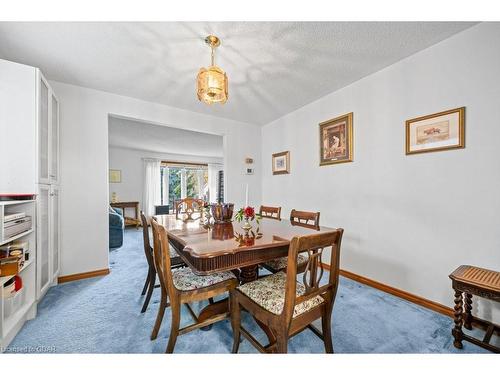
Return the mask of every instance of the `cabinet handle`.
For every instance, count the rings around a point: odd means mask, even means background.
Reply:
[[[49,196],[55,196],[55,193],[50,193]]]

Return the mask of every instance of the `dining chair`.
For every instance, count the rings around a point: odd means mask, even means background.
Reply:
[[[199,276],[193,273],[189,267],[172,269],[170,264],[168,235],[164,227],[157,223],[154,217],[151,222],[153,230],[154,248],[154,259],[160,282],[161,290],[161,299],[158,313],[151,337],[152,341],[156,338],[161,324],[166,307],[170,306],[172,315],[171,328],[166,353],[172,353],[178,336],[215,323],[229,317],[229,311],[220,312],[208,320],[200,321],[188,303],[203,300],[207,300],[232,290],[239,284],[236,276],[231,272],[219,272],[204,276]],[[181,307],[184,304],[195,321],[193,324],[180,328],[180,321]],[[170,302],[166,303],[169,297]]]
[[[148,265],[148,271],[143,289],[140,295],[147,295],[141,310],[141,314],[145,312],[149,304],[154,288],[160,287],[160,285],[156,283],[156,275],[157,275],[154,263],[153,254],[153,249],[150,243],[149,228],[148,221],[143,211],[141,211],[140,215],[143,231],[143,237],[144,251]],[[171,267],[174,268],[184,267],[185,265],[181,258],[174,249],[171,249],[169,254],[171,258]]]
[[[295,225],[309,228],[319,230],[319,226],[320,212],[298,211],[292,208],[290,215],[290,221],[292,225]]]
[[[312,229],[319,230],[319,222],[320,212],[315,212],[299,211],[292,209],[290,216],[290,221],[291,225],[300,226]],[[267,262],[262,266],[272,273],[276,273],[285,270],[286,272],[287,261],[287,257],[280,257]],[[307,262],[307,254],[299,254],[298,260],[298,264],[299,268],[298,273],[304,272]]]
[[[260,216],[264,218],[268,218],[277,220],[281,220],[281,207],[277,207],[265,206],[261,205],[259,211]]]
[[[287,273],[279,272],[242,285],[230,291],[231,321],[233,332],[233,354],[238,352],[241,333],[255,347],[262,353],[287,353],[288,339],[308,328],[324,341],[325,350],[328,354],[333,352],[331,325],[332,312],[339,281],[339,267],[340,249],[343,229],[338,229],[334,231],[298,237],[294,237],[291,242],[287,263]],[[265,346],[258,342],[241,324],[241,309],[251,314],[260,324],[264,324],[272,334],[270,343]],[[324,273],[321,264],[321,257],[324,249],[331,246],[330,267],[328,282],[323,285],[319,284]],[[303,252],[308,252],[308,263],[302,278],[302,283],[297,281],[297,261],[298,255]],[[319,330],[311,324],[321,317],[322,331]]]
[[[188,221],[192,220],[201,219],[203,211],[204,203],[205,203],[202,199],[192,198],[184,198],[176,201],[175,206],[176,219],[181,219],[184,221]],[[179,217],[183,215],[185,217]]]

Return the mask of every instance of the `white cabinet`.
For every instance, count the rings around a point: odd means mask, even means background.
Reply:
[[[0,194],[34,194],[37,190],[36,184],[60,184],[59,145],[59,120],[60,104],[52,88],[39,69],[32,67],[0,59],[0,139],[5,140],[0,146]]]
[[[49,175],[51,184],[59,184],[59,103],[57,98],[54,93],[50,90],[51,95],[50,106],[50,156],[49,158],[50,162]]]
[[[37,201],[37,284],[37,299],[40,299],[46,292],[50,286],[51,282],[50,271],[50,240],[51,234],[50,211],[50,185],[39,185]]]
[[[53,283],[57,283],[57,278],[59,274],[60,264],[60,219],[59,210],[60,204],[59,191],[59,187],[56,185],[51,185],[51,191],[49,195],[49,213],[50,217],[49,221],[51,228],[50,232],[51,234],[51,240],[49,248],[51,249],[50,253],[51,263],[50,273]]]
[[[26,288],[27,295],[33,303],[19,313],[14,314],[10,319],[6,319],[4,312],[9,312],[9,306],[5,308],[0,297],[0,352],[10,341],[28,316],[33,317],[36,312],[36,304],[45,294],[51,285],[57,283],[60,267],[60,212],[59,189],[60,178],[59,153],[59,114],[60,104],[49,83],[37,68],[0,59],[0,139],[2,143],[0,149],[0,194],[37,194],[37,200],[29,204],[22,202],[0,203],[0,208],[10,206],[4,209],[11,213],[16,208],[29,211],[35,228],[29,233],[31,253],[35,257],[26,262],[32,266],[25,266],[24,283],[32,285],[32,289]]]
[[[59,184],[59,104],[57,98],[42,74],[38,70],[38,91],[38,170],[38,183],[43,184]]]
[[[17,292],[6,296],[0,297],[0,353],[6,348],[21,328],[25,321],[34,318],[36,314],[36,302],[37,298],[36,293],[37,289],[35,260],[37,259],[36,237],[34,229],[36,224],[32,219],[31,228],[27,227],[25,231],[9,237],[4,233],[3,234],[0,225],[0,245],[5,245],[10,243],[14,240],[18,240],[25,243],[24,249],[26,253],[24,261],[17,274],[22,280],[22,288]],[[0,202],[0,223],[3,223],[5,215],[21,212],[33,219],[36,217],[36,202],[32,200],[28,201],[10,201]],[[0,278],[0,290],[3,290],[5,284],[9,283],[15,275],[2,275]]]
[[[39,111],[38,120],[38,183],[49,183],[49,143],[50,139],[49,132],[49,87],[47,82],[40,73],[39,76],[39,94],[38,111]]]
[[[60,265],[60,234],[59,227],[60,223],[59,214],[59,189],[57,185],[39,185],[37,201],[37,300],[44,296],[50,286],[57,282]]]
[[[60,170],[59,161],[59,114],[60,104],[53,90],[41,71],[37,68],[0,59],[0,139],[5,140],[0,147],[0,194],[37,194],[35,224],[37,254],[36,265],[36,279],[37,291],[36,296],[38,300],[43,296],[50,286],[57,282],[60,260],[60,237],[59,224],[60,220],[59,197]]]

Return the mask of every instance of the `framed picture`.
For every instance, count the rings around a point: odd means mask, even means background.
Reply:
[[[348,162],[353,162],[353,114],[352,112],[345,115],[323,122],[319,124],[320,146],[320,166]]]
[[[406,155],[425,152],[439,151],[465,147],[465,107],[454,109],[434,114],[416,118],[406,121]]]
[[[272,167],[273,175],[283,174],[287,174],[290,173],[290,154],[289,150],[284,152],[276,153],[272,155]]]
[[[112,183],[121,183],[121,170],[116,170],[110,169],[109,172],[109,182]]]

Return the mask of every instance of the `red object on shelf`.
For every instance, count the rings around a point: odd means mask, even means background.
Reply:
[[[15,287],[14,288],[16,292],[22,289],[23,285],[23,283],[22,278],[18,275],[17,274],[14,278]]]

